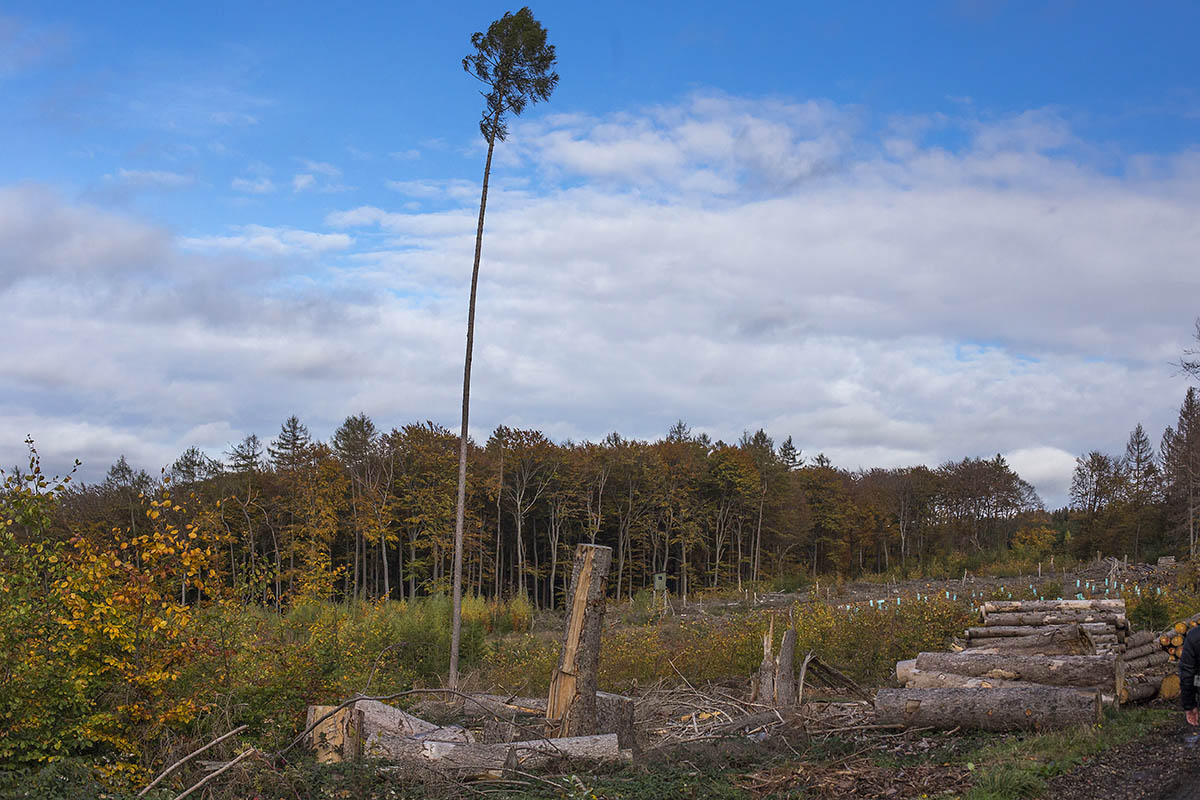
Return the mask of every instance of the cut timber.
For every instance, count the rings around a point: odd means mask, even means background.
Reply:
[[[1155,642],[1157,638],[1153,632],[1149,631],[1140,631],[1130,635],[1126,641],[1127,650],[1129,650],[1151,644]]]
[[[1159,690],[1159,696],[1165,699],[1169,700],[1178,699],[1180,692],[1180,679],[1177,672],[1172,672],[1163,677]]]
[[[896,678],[899,683],[903,684],[907,684],[913,674],[916,670],[916,659],[909,659],[896,662]]]
[[[967,688],[882,689],[877,692],[875,702],[877,723],[884,725],[902,725],[906,727],[961,728],[1000,731],[1044,729],[1097,724],[1101,719],[1101,699],[1100,692],[1057,687],[1038,686],[1025,688],[998,688],[985,691]]]
[[[1128,624],[1124,615],[1105,610],[1068,610],[1059,611],[1009,612],[988,614],[985,619],[985,626],[1034,626],[1079,623],[1108,623],[1118,627],[1126,628]]]
[[[1159,693],[1163,680],[1173,673],[1169,667],[1163,666],[1146,672],[1127,676],[1124,689],[1120,696],[1120,703],[1138,702],[1155,698]]]
[[[982,652],[969,650],[961,653],[919,653],[916,665],[918,669],[930,672],[942,672],[977,677],[1023,681],[1051,686],[1104,687],[1107,694],[1119,694],[1124,674],[1124,664],[1119,657],[1112,655],[1069,655],[1044,657]]]
[[[1151,653],[1131,660],[1126,660],[1126,671],[1139,672],[1163,664],[1169,661],[1169,655],[1160,649],[1158,652]]]
[[[1125,600],[1117,599],[1095,599],[1091,600],[1044,600],[1040,601],[998,600],[985,602],[981,607],[981,612],[985,615],[992,613],[1002,613],[1020,611],[1088,610],[1099,609],[1109,610],[1123,614],[1126,610]]]
[[[922,689],[929,688],[959,688],[982,689],[1009,688],[1025,688],[1039,685],[1033,683],[992,678],[974,677],[949,673],[929,672],[918,669],[908,670],[904,683],[906,688]]]
[[[1022,636],[1007,636],[978,639],[971,639],[968,643],[968,649],[983,648],[993,652],[998,652],[1052,655],[1086,655],[1094,652],[1094,641],[1077,625],[1047,627],[1043,629],[1031,628],[1032,633]]]
[[[620,748],[616,734],[534,740],[500,744],[483,744],[429,741],[407,737],[391,736],[379,737],[368,756],[410,765],[425,765],[438,771],[452,771],[460,774],[479,775],[511,769],[534,766],[558,759],[614,762],[632,760],[632,753]]]
[[[416,717],[396,708],[375,700],[358,700],[324,720],[313,729],[310,740],[319,762],[328,763],[357,760],[371,751],[380,737],[400,737],[421,740],[471,743],[473,739],[469,731],[457,726],[441,727]],[[309,706],[307,713],[307,727],[334,709],[334,706]]]
[[[1146,643],[1132,647],[1127,646],[1123,654],[1123,658],[1127,663],[1151,654],[1164,652],[1157,641],[1152,640]]]
[[[558,665],[552,676],[546,712],[547,732],[553,737],[569,736],[577,737],[595,734],[597,727],[596,692],[602,624],[606,601],[606,583],[612,556],[612,548],[597,545],[581,544],[576,547],[574,567],[568,597],[569,613]]]
[[[490,743],[515,742],[539,734],[543,726],[547,702],[546,698],[533,698],[479,694],[474,694],[464,699],[463,710],[467,719],[484,720],[483,740]],[[635,706],[633,698],[617,694],[600,691],[596,692],[597,734],[618,734],[620,749],[638,750],[635,734]]]
[[[1026,636],[1051,630],[1062,631],[1074,627],[1078,627],[1078,623],[1069,623],[1069,624],[1049,626],[1024,625],[1020,626],[977,626],[968,628],[966,632],[968,638],[973,639],[985,638]]]

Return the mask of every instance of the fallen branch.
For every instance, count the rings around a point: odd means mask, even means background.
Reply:
[[[224,766],[203,778],[182,793],[176,796],[173,800],[183,800],[223,773],[229,770],[236,765],[250,756],[260,752],[255,748],[251,747],[229,762]]]
[[[218,744],[248,728],[248,725],[241,725],[206,744],[173,763],[165,769],[152,781],[135,796],[141,798],[182,765]]]

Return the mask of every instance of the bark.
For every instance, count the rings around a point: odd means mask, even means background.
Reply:
[[[493,742],[509,742],[530,737],[530,730],[540,730],[544,722],[547,706],[547,698],[506,697],[495,695],[474,694],[464,701],[462,712],[467,720],[486,719],[495,725],[485,724],[486,738]],[[621,749],[638,750],[634,724],[635,704],[632,698],[617,694],[600,691],[596,693],[597,721],[597,734],[617,734]]]
[[[756,694],[758,702],[769,705],[774,703],[775,693],[775,662],[773,652],[773,638],[774,618],[770,620],[769,630],[763,636],[763,655],[758,674],[758,689]]]
[[[547,728],[552,736],[587,736],[595,733],[598,722],[596,702],[598,666],[603,618],[606,601],[606,581],[612,558],[612,548],[588,544],[580,544],[576,546],[575,562],[567,604],[569,612],[558,665],[552,676],[547,706]]]
[[[1124,615],[1105,610],[1083,610],[1067,609],[1060,611],[1011,612],[988,613],[985,618],[985,626],[1036,626],[1078,623],[1107,623],[1125,629],[1129,626]]]
[[[1002,600],[985,602],[981,607],[981,611],[984,617],[992,613],[1080,610],[1105,610],[1115,613],[1124,614],[1126,610],[1125,600],[1101,599],[1090,600],[1048,600],[1036,601]]]
[[[1141,631],[1127,636],[1126,645],[1127,651],[1149,644],[1153,643],[1157,641],[1157,637],[1152,631]]]
[[[1101,701],[1099,691],[1040,686],[1024,688],[998,688],[987,691],[966,688],[896,689],[880,689],[875,698],[876,722],[883,725],[894,724],[908,727],[959,728],[999,731],[1044,729],[1097,724],[1101,719]]]
[[[1041,685],[1036,683],[1000,679],[968,676],[942,672],[930,672],[914,668],[906,672],[905,688],[960,688],[983,689],[1006,688],[1027,688]]]
[[[974,653],[976,649],[992,652],[1001,651],[1012,654],[1066,655],[1071,654],[1080,655],[1093,654],[1094,644],[1078,625],[1060,627],[1049,627],[1045,629],[1029,629],[1035,632],[1022,636],[1009,636],[989,638],[973,638],[968,641],[968,647]]]
[[[1156,640],[1152,640],[1144,644],[1138,646],[1130,647],[1127,640],[1126,649],[1122,656],[1127,663],[1142,657],[1163,651],[1160,644]]]
[[[1125,666],[1126,670],[1130,672],[1139,672],[1158,665],[1167,663],[1170,657],[1165,651],[1159,650],[1153,653],[1126,661]]]
[[[531,740],[511,743],[489,744],[434,741],[393,735],[381,736],[368,755],[372,757],[417,766],[424,765],[439,772],[451,771],[458,774],[477,775],[509,769],[523,769],[560,759],[615,762],[632,760],[630,751],[620,749],[616,733],[578,737]]]
[[[969,651],[959,653],[922,653],[917,656],[916,668],[927,671],[952,673],[969,676],[1021,681],[1054,686],[1112,687],[1106,693],[1119,693],[1124,673],[1124,662],[1115,655],[1072,655],[1045,657]]]
[[[782,707],[789,707],[795,704],[796,698],[796,691],[794,665],[794,660],[796,640],[796,632],[794,628],[788,628],[783,634],[779,653],[775,661],[775,705]]]

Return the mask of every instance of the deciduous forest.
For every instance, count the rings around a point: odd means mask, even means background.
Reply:
[[[538,431],[498,427],[484,444],[471,443],[464,581],[468,592],[485,597],[525,596],[536,608],[560,607],[569,575],[563,565],[577,542],[607,544],[615,550],[610,595],[626,598],[651,585],[654,572],[667,573],[671,590],[682,596],[701,588],[786,584],[797,576],[950,573],[1013,557],[1124,555],[1136,560],[1194,552],[1200,491],[1200,400],[1191,388],[1157,448],[1139,423],[1121,453],[1092,452],[1078,458],[1068,509],[1047,510],[1036,492],[999,455],[904,468],[843,470],[820,454],[807,458],[790,437],[778,443],[762,429],[729,443],[692,433],[682,421],[653,443],[610,434],[599,442],[554,442]],[[70,486],[60,497],[52,528],[61,538],[82,537],[102,548],[114,529],[136,538],[149,528],[143,504],[162,485],[206,514],[193,539],[213,552],[211,567],[224,585],[244,602],[280,609],[304,594],[339,600],[407,599],[448,592],[452,546],[457,436],[434,422],[412,423],[383,432],[365,413],[348,417],[327,442],[315,441],[299,418],[290,416],[268,443],[251,434],[216,461],[193,447],[157,476],[118,460],[102,483]],[[181,602],[202,590],[180,581]]]

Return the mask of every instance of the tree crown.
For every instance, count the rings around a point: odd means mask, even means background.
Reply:
[[[474,33],[470,39],[476,51],[463,58],[463,69],[490,88],[482,93],[486,101],[486,108],[480,120],[480,132],[490,143],[495,139],[503,140],[508,136],[504,116],[508,111],[519,116],[527,104],[548,100],[560,77],[552,70],[556,63],[555,47],[547,43],[547,33],[527,6],[515,13],[506,12],[502,18],[491,23],[487,31]]]

